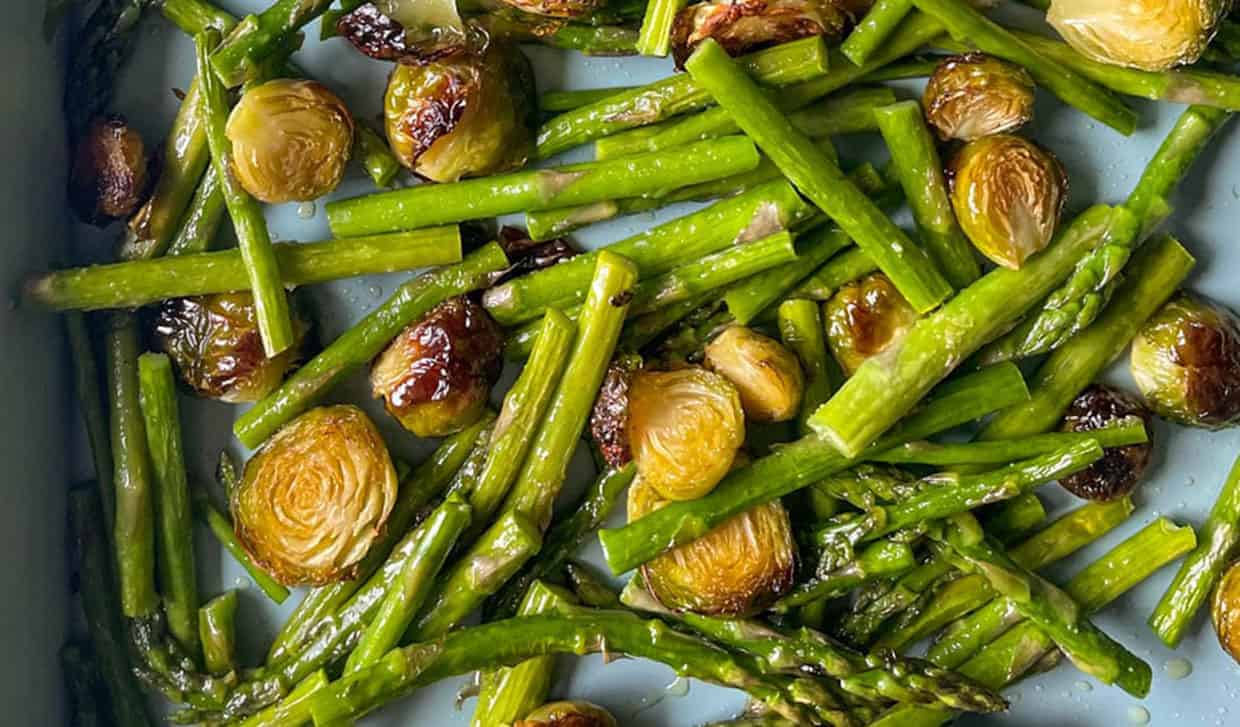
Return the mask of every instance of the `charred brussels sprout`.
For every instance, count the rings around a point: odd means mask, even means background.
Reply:
[[[280,429],[247,463],[242,481],[232,493],[232,508],[237,536],[255,561],[285,585],[318,585],[352,578],[354,568],[382,532],[397,495],[397,478],[391,458],[375,426],[360,409],[349,405],[313,409]]]
[[[574,700],[549,703],[542,706],[532,712],[523,719],[516,722],[512,727],[617,727],[617,720],[605,709],[587,701]]]
[[[653,596],[668,608],[706,614],[743,615],[755,613],[766,607],[791,587],[795,572],[795,546],[787,512],[776,499],[735,516],[697,540],[680,546],[650,561],[642,567],[643,577]],[[631,522],[667,504],[640,476],[630,487],[628,499],[628,518]]]
[[[1231,6],[1230,0],[1131,0],[1124,2],[1109,0],[1052,0],[1046,19],[1073,48],[1092,59],[1108,63],[1155,71],[1195,62],[1200,58]]]
[[[524,55],[514,47],[496,42],[482,55],[465,54],[420,65],[398,65],[390,77],[384,101],[385,128],[392,150],[405,166],[421,176],[437,182],[450,182],[465,177],[498,173],[521,167],[532,153],[537,120],[532,69]]]
[[[155,315],[154,328],[156,345],[170,356],[185,384],[199,396],[232,403],[258,401],[274,391],[301,356],[309,325],[298,306],[292,306],[294,329],[298,336],[298,343],[273,358],[266,357],[257,322],[253,296],[249,291],[169,300],[162,304]]]
[[[240,183],[250,195],[266,203],[313,200],[334,190],[341,180],[353,144],[353,118],[341,100],[324,86],[314,81],[277,79],[248,90],[235,106],[228,119],[226,133],[233,147],[232,167]]]
[[[884,274],[874,273],[839,289],[822,308],[828,343],[834,356],[846,374],[850,375],[868,359],[899,343],[917,319],[916,312]]]
[[[69,181],[69,200],[79,218],[85,222],[100,226],[133,213],[143,201],[149,187],[148,158],[144,143],[138,132],[130,128],[123,117],[116,115],[94,120],[76,146]]]
[[[1240,560],[1229,566],[1214,592],[1211,607],[1211,618],[1220,645],[1235,661],[1240,662]]]
[[[1033,119],[1035,88],[1032,78],[1023,68],[981,53],[970,53],[945,59],[937,67],[928,82],[923,95],[923,106],[927,118],[941,139],[970,141],[986,136],[1016,130]]]
[[[498,326],[482,307],[467,298],[459,297],[441,303],[418,322],[406,327],[375,360],[370,379],[374,396],[384,399],[387,410],[407,429],[420,437],[438,437],[458,432],[478,420],[483,414],[490,389],[500,374],[503,337]]]
[[[1060,479],[1060,484],[1078,497],[1091,500],[1109,501],[1131,493],[1139,483],[1147,469],[1152,448],[1152,441],[1141,444],[1108,448],[1103,457],[1084,470]],[[1113,425],[1131,417],[1141,418],[1148,430],[1153,416],[1140,402],[1123,391],[1102,385],[1093,385],[1077,396],[1068,409],[1061,427],[1065,432],[1086,432]]]
[[[744,416],[739,395],[735,387],[723,377],[696,366],[668,372],[641,372],[635,376],[629,391],[628,438],[638,473],[646,483],[664,498],[671,500],[691,500],[708,494],[729,471],[745,436]]]
[[[1219,428],[1233,424],[1240,418],[1240,322],[1230,310],[1195,296],[1181,294],[1167,304],[1144,325],[1131,346],[1131,371],[1140,391],[1155,412],[1178,423],[1209,428]]]
[[[804,389],[804,376],[796,356],[780,343],[771,338],[743,326],[733,326],[726,329],[705,347],[705,365],[728,379],[738,390],[745,415],[751,420],[759,422],[775,422],[791,420],[798,413]]]
[[[1029,257],[1045,248],[1051,240],[1067,197],[1067,179],[1064,169],[1056,157],[1032,142],[1017,136],[1000,134],[970,141],[957,154],[952,163],[952,203],[962,229],[981,253],[997,264],[1012,269],[1019,269]]]
[[[336,31],[362,53],[373,58],[417,65],[455,55],[478,52],[486,47],[488,40],[485,32],[462,19],[455,0],[377,0],[362,4],[352,11],[340,17],[336,24]]]
[[[672,50],[677,66],[681,67],[698,44],[709,38],[715,39],[730,55],[737,55],[764,47],[806,37],[824,35],[830,40],[838,40],[849,26],[851,19],[849,13],[834,0],[710,0],[689,5],[679,12],[672,28]]]
[[[620,468],[632,461],[628,432],[629,412],[629,394],[633,378],[642,365],[642,358],[635,354],[621,354],[612,361],[605,376],[591,414],[590,423],[591,436],[601,458],[609,468]]]

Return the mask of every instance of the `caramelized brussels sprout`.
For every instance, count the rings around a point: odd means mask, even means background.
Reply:
[[[398,65],[390,77],[384,101],[385,130],[393,152],[402,163],[417,174],[434,181],[449,182],[465,177],[498,173],[521,167],[532,154],[537,117],[532,70],[526,57],[514,47],[494,41],[482,56],[468,54],[418,65]]]
[[[709,493],[728,472],[745,437],[745,422],[740,397],[735,387],[724,377],[696,366],[667,372],[640,372],[634,376],[629,393],[628,438],[638,473],[646,483],[664,498],[671,500],[692,500]]]
[[[632,460],[628,434],[629,410],[629,392],[634,374],[642,368],[642,358],[635,354],[620,354],[612,361],[605,376],[591,414],[590,425],[591,436],[601,458],[610,469],[622,467]]]
[[[420,321],[406,327],[374,361],[370,379],[374,396],[384,399],[387,410],[407,429],[420,437],[439,437],[458,432],[478,420],[484,412],[489,392],[500,374],[503,336],[499,327],[483,308],[468,298],[458,297],[444,302],[434,308]]]
[[[351,579],[355,567],[382,532],[397,495],[397,477],[389,453],[375,426],[360,409],[349,405],[312,409],[280,429],[246,464],[243,479],[231,495],[236,534],[253,559],[285,586],[316,585]]]
[[[788,590],[794,582],[796,554],[789,517],[780,501],[776,500],[734,516],[698,540],[677,547],[642,566],[642,574],[651,593],[667,608],[722,615],[746,615],[760,611]],[[668,503],[660,499],[657,491],[639,476],[630,487],[627,508],[630,522]]]
[[[728,379],[738,389],[743,410],[748,419],[759,422],[778,422],[793,419],[798,413],[804,389],[804,376],[796,356],[780,343],[747,327],[731,325],[705,347],[705,365]]]
[[[753,50],[801,38],[822,35],[831,40],[838,40],[851,24],[850,14],[834,0],[708,0],[687,6],[678,13],[672,28],[672,51],[677,67],[681,67],[697,45],[708,38],[713,38],[731,55],[738,55]]]
[[[313,200],[334,190],[341,180],[352,147],[353,119],[343,102],[322,84],[306,80],[276,79],[253,88],[243,94],[228,118],[226,132],[233,148],[232,168],[240,183],[250,195],[266,203]]]
[[[84,222],[100,226],[133,213],[143,201],[149,187],[148,158],[144,143],[138,132],[129,127],[125,119],[118,114],[94,120],[76,146],[69,181],[68,198],[78,217]]]
[[[1211,608],[1211,619],[1220,645],[1235,661],[1240,662],[1240,560],[1228,567],[1213,594]]]
[[[509,267],[495,275],[491,285],[496,285],[519,276],[547,268],[576,256],[580,252],[569,240],[558,238],[541,242],[532,240],[526,231],[516,227],[504,226],[499,232],[498,241],[510,263]],[[485,232],[479,239],[479,246],[492,239],[490,232]]]
[[[1152,447],[1152,440],[1146,443],[1106,449],[1103,457],[1085,469],[1060,479],[1060,484],[1075,495],[1088,500],[1109,501],[1131,493],[1139,483],[1148,466]],[[1152,413],[1132,396],[1120,390],[1096,383],[1076,397],[1066,413],[1060,429],[1066,432],[1083,432],[1108,427],[1131,417],[1141,418],[1149,432]]]
[[[1034,114],[1035,85],[1028,72],[1023,68],[981,53],[970,53],[945,59],[937,67],[928,82],[923,95],[923,106],[927,119],[942,140],[970,141],[986,136],[1015,130],[1029,122]]]
[[[532,712],[523,719],[516,722],[512,727],[617,727],[617,722],[613,715],[605,709],[587,701],[574,700],[549,703],[542,706]]]
[[[253,295],[247,291],[167,300],[159,308],[154,319],[155,344],[170,356],[185,384],[198,396],[233,403],[258,401],[275,390],[292,367],[299,361],[310,326],[298,306],[292,306],[294,329],[299,340],[296,344],[273,358],[266,357],[257,322]]]
[[[1128,0],[1122,3],[1111,0],[1052,0],[1046,19],[1073,48],[1094,60],[1152,71],[1164,70],[1199,60],[1232,5],[1228,0]]]
[[[1215,303],[1187,294],[1181,294],[1169,302],[1145,324],[1133,342],[1130,359],[1132,374],[1140,391],[1152,409],[1161,416],[1186,425],[1218,429],[1233,424],[1240,418],[1240,322],[1231,311]]]
[[[369,57],[415,65],[457,55],[480,52],[489,43],[486,34],[472,24],[462,20],[455,0],[376,0],[362,4],[338,19],[336,25],[337,34],[345,38],[358,50]]]
[[[1022,137],[1002,134],[985,137],[968,143],[957,153],[952,163],[952,204],[962,229],[981,253],[997,264],[1012,269],[1019,269],[1026,259],[1045,248],[1051,240],[1067,197],[1067,178],[1063,167],[1054,155]]]
[[[899,343],[917,319],[916,312],[884,274],[876,273],[841,287],[823,307],[827,340],[834,356],[846,374],[850,375],[868,359]]]

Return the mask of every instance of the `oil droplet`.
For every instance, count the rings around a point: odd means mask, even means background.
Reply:
[[[1179,657],[1168,660],[1164,665],[1164,669],[1169,678],[1176,680],[1181,680],[1190,676],[1193,670],[1193,665],[1188,659]]]
[[[690,687],[690,682],[683,677],[677,677],[674,681],[667,685],[666,690],[667,695],[674,697],[684,697],[689,693]]]
[[[1086,681],[1083,680],[1075,682],[1075,686],[1078,691],[1085,692],[1091,692],[1093,689],[1093,685]]]
[[[1146,708],[1138,706],[1133,706],[1128,709],[1128,719],[1130,723],[1140,725],[1148,724],[1150,720],[1150,713]]]
[[[296,209],[297,216],[302,219],[309,219],[315,216],[317,208],[316,203],[312,201],[299,203]]]
[[[251,587],[252,583],[248,578],[242,576],[238,576],[234,581],[234,588],[241,590],[245,590]]]
[[[471,678],[459,688],[455,697],[455,711],[462,711],[465,701],[480,694],[481,682],[482,677],[481,672],[474,672]]]
[[[376,299],[380,298],[383,294],[383,288],[377,285],[374,285],[369,287],[367,292],[371,297]]]

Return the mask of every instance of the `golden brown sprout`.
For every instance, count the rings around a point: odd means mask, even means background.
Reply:
[[[697,540],[680,546],[650,561],[642,567],[643,577],[652,595],[666,608],[718,615],[745,615],[754,613],[769,605],[792,586],[794,580],[796,553],[788,514],[776,499],[735,516]],[[630,487],[628,499],[628,518],[631,522],[667,504],[640,476]]]
[[[622,467],[632,460],[628,434],[629,408],[629,392],[634,375],[641,369],[643,363],[641,357],[635,354],[619,354],[609,366],[591,414],[590,427],[591,436],[601,458],[610,469]]]
[[[705,347],[705,365],[728,379],[738,390],[744,412],[748,419],[759,422],[778,422],[793,419],[798,413],[804,389],[804,376],[797,357],[778,341],[743,326],[730,326]]]
[[[744,416],[738,391],[727,379],[697,366],[666,372],[640,372],[634,376],[629,392],[628,436],[633,459],[640,477],[664,498],[671,500],[690,500],[706,495],[728,473],[745,436]]]
[[[617,720],[605,709],[592,703],[580,700],[548,703],[533,711],[523,719],[516,722],[512,727],[617,727]]]
[[[944,59],[930,77],[923,95],[923,105],[927,119],[941,139],[969,141],[990,135],[1016,130],[1030,121],[1034,112],[1035,86],[1027,71],[1020,67],[981,53],[970,53]]]
[[[494,41],[483,56],[465,54],[418,65],[397,65],[389,80],[384,102],[385,130],[392,149],[402,164],[423,177],[439,182],[450,182],[465,177],[498,173],[521,167],[532,153],[537,120],[532,71],[526,57],[514,47]]]
[[[143,201],[149,187],[148,158],[142,138],[120,115],[114,115],[94,120],[74,150],[74,158],[70,174],[68,195],[71,204],[81,221],[102,226],[116,219],[127,217],[135,211]]]
[[[374,396],[384,399],[387,410],[407,429],[420,437],[439,437],[458,432],[478,420],[484,412],[489,392],[500,374],[503,337],[498,325],[482,307],[467,298],[458,297],[439,304],[420,321],[405,328],[375,360],[370,379]]]
[[[248,291],[168,300],[160,306],[153,322],[156,345],[170,356],[185,384],[199,396],[233,403],[258,401],[276,389],[288,372],[300,359],[310,326],[297,306],[292,306],[294,329],[297,336],[296,344],[273,358],[266,357],[257,322],[253,296]]]
[[[952,163],[952,200],[954,209],[962,229],[981,253],[997,264],[1012,269],[1019,269],[1029,257],[1045,248],[1052,238],[1066,200],[1068,183],[1064,169],[1056,157],[1032,142],[1017,136],[1002,134],[986,137],[967,143],[957,154]]]
[[[1140,482],[1148,466],[1153,444],[1152,440],[1144,443],[1106,449],[1103,457],[1085,469],[1060,479],[1060,485],[1082,499],[1108,501],[1130,494]],[[1096,383],[1076,397],[1065,415],[1061,430],[1068,432],[1086,432],[1111,426],[1131,418],[1138,418],[1144,423],[1149,433],[1152,414],[1137,400],[1123,391]]]
[[[349,405],[315,408],[282,427],[247,463],[243,479],[231,495],[236,534],[253,559],[284,585],[316,585],[351,579],[355,567],[382,531],[397,495],[397,478],[389,453],[375,426],[360,409]]]
[[[234,107],[227,122],[226,131],[233,148],[232,167],[240,183],[250,195],[266,203],[313,200],[334,190],[342,178],[353,142],[353,119],[343,102],[322,84],[305,80],[277,79],[248,90]]]
[[[1240,663],[1240,560],[1229,566],[1213,594],[1211,617],[1220,646],[1236,661]]]
[[[1181,294],[1169,302],[1145,324],[1134,340],[1131,352],[1131,371],[1139,390],[1154,411],[1164,417],[1186,425],[1217,429],[1240,421],[1240,322],[1233,312],[1215,303],[1187,294]]]
[[[461,19],[455,0],[377,0],[365,3],[339,18],[336,24],[336,31],[362,53],[373,58],[416,65],[459,54],[478,52],[486,47],[487,35]]]
[[[846,374],[851,375],[868,359],[899,343],[918,318],[916,312],[884,274],[876,273],[841,287],[823,307],[823,312],[828,343],[834,356]]]
[[[672,29],[672,51],[677,67],[681,67],[697,45],[708,38],[714,39],[731,55],[739,55],[749,51],[801,38],[821,35],[830,40],[839,40],[850,25],[850,15],[834,0],[709,0],[689,5],[678,13]]]
[[[1163,70],[1198,61],[1232,5],[1229,0],[1052,0],[1046,19],[1073,48],[1094,60],[1153,71]]]

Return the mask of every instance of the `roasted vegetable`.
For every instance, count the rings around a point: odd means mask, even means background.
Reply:
[[[899,343],[917,319],[917,314],[884,274],[874,273],[840,288],[823,307],[828,344],[836,360],[849,376],[865,361]]]
[[[825,35],[829,40],[839,40],[850,25],[851,17],[835,0],[708,0],[686,6],[678,13],[672,28],[672,53],[678,67],[682,67],[684,62],[699,43],[708,38],[714,39],[731,55],[739,55],[749,51],[805,37]]]
[[[417,65],[398,64],[390,76],[384,102],[385,130],[393,152],[402,163],[417,174],[437,182],[452,182],[464,177],[492,174],[520,168],[533,152],[537,112],[532,70],[526,57],[514,47],[494,41],[483,55],[465,54]]]
[[[738,390],[725,378],[697,366],[666,372],[641,372],[634,376],[629,392],[628,436],[633,458],[641,479],[661,497],[670,500],[693,500],[711,491],[730,469],[745,436],[744,415]]]
[[[351,579],[355,567],[381,533],[397,497],[397,476],[389,453],[375,426],[359,408],[343,405],[312,409],[278,431],[246,464],[243,480],[231,495],[236,534],[253,559],[284,585],[316,585]]]
[[[585,18],[605,5],[605,0],[498,0],[523,12],[550,17],[570,19],[579,18]]]
[[[600,456],[607,466],[614,469],[628,464],[632,459],[628,433],[629,413],[629,394],[633,378],[643,364],[641,357],[635,354],[621,354],[612,361],[605,376],[591,414],[590,431],[593,442]]]
[[[498,274],[493,285],[498,285],[519,276],[545,269],[576,256],[580,252],[570,241],[560,238],[543,241],[532,240],[526,231],[518,227],[506,226],[500,229],[497,240],[511,264],[507,269]],[[489,231],[483,230],[478,244],[483,244],[491,239]]]
[[[144,200],[149,187],[148,160],[146,148],[140,135],[119,114],[95,119],[75,147],[67,197],[81,221],[100,226],[132,214]]]
[[[291,306],[298,343],[270,359],[265,354],[256,319],[253,295],[249,291],[172,299],[160,305],[154,319],[155,344],[171,357],[183,382],[198,396],[232,403],[258,401],[274,391],[288,372],[301,358],[310,326],[298,306]]]
[[[617,727],[617,721],[607,710],[589,702],[574,700],[549,703],[542,706],[532,712],[523,719],[516,722],[513,727]]]
[[[347,39],[358,50],[369,57],[416,65],[452,56],[478,52],[485,48],[488,42],[486,34],[461,18],[455,0],[378,0],[358,5],[354,10],[339,17],[335,27],[337,34]]]
[[[1211,617],[1220,646],[1236,661],[1240,663],[1240,560],[1231,564],[1218,584],[1212,596]]]
[[[1199,60],[1232,5],[1228,0],[1133,0],[1122,2],[1111,0],[1052,0],[1046,19],[1073,48],[1094,60],[1153,71],[1164,70]]]
[[[1064,169],[1056,157],[1032,142],[1018,136],[999,134],[969,142],[957,153],[952,163],[952,203],[962,229],[982,254],[1001,266],[1015,270],[1020,268],[1029,257],[1045,248],[1051,241],[1067,197],[1067,179]]]
[[[500,374],[503,336],[498,326],[482,307],[465,297],[456,297],[439,304],[421,320],[405,328],[375,360],[370,378],[374,396],[384,399],[387,410],[408,430],[421,437],[444,436],[461,430],[478,420],[484,412],[489,392]]]
[[[788,421],[797,415],[804,390],[804,375],[796,356],[779,342],[744,326],[730,326],[715,338],[705,347],[705,365],[728,379],[738,390],[745,415],[750,420],[760,422]]]
[[[922,104],[928,121],[942,140],[971,141],[982,137],[1016,130],[1030,121],[1034,112],[1035,88],[1033,80],[1024,68],[981,53],[970,53],[945,59],[936,67],[925,88]]]
[[[1149,463],[1153,440],[1141,444],[1107,448],[1103,457],[1084,470],[1060,479],[1060,485],[1079,497],[1090,500],[1109,501],[1132,493],[1141,480]],[[1076,397],[1068,409],[1060,429],[1067,432],[1086,432],[1110,426],[1129,418],[1137,418],[1143,421],[1148,433],[1152,414],[1135,398],[1120,390],[1096,383]]]
[[[234,151],[232,167],[239,182],[251,196],[268,203],[313,200],[334,190],[342,178],[352,147],[354,122],[343,102],[322,84],[306,80],[276,79],[246,91],[229,115],[226,132]]]
[[[707,614],[741,615],[754,613],[767,606],[792,587],[795,573],[795,548],[788,514],[777,499],[732,517],[703,537],[669,551],[645,564],[640,570],[650,591],[665,607]],[[631,522],[667,504],[643,478],[639,477],[630,487],[628,499],[628,518]]]
[[[1169,302],[1142,327],[1132,345],[1131,368],[1136,384],[1149,405],[1158,414],[1174,421],[1192,426],[1219,428],[1233,424],[1240,416],[1240,322],[1231,311],[1213,302],[1188,294],[1181,294]]]

